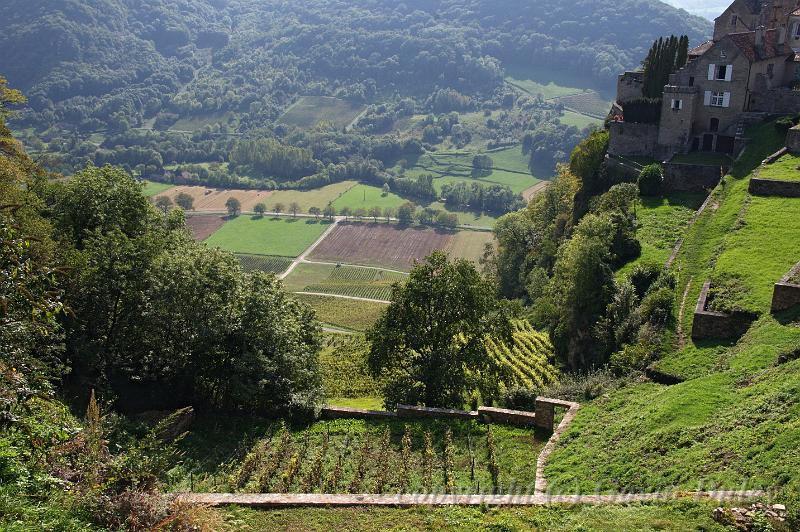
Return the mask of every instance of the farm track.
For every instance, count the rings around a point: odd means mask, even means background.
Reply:
[[[300,263],[304,262],[306,258],[338,225],[342,221],[342,217],[335,217],[334,221],[329,226],[321,236],[304,251],[301,255],[296,258],[285,272],[277,277],[280,279],[285,279]]]
[[[375,303],[384,304],[391,304],[391,302],[383,300],[373,299],[335,294],[319,292],[293,292],[296,294],[301,294],[305,295],[327,297],[343,299],[347,299],[359,301]]]

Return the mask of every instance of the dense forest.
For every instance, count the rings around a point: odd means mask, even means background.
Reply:
[[[377,0],[334,1],[183,0],[179,2],[100,0],[81,2],[71,0],[22,2],[9,0],[0,24],[0,71],[30,99],[12,125],[40,163],[53,170],[71,174],[89,164],[115,164],[141,175],[162,174],[164,166],[235,162],[212,172],[190,169],[194,180],[210,184],[269,188],[315,175],[304,184],[329,182],[326,167],[363,159],[380,171],[421,148],[398,145],[394,122],[414,114],[428,114],[430,122],[419,140],[430,150],[447,137],[456,147],[469,142],[472,133],[467,125],[452,126],[449,113],[516,108],[507,119],[487,121],[493,132],[489,148],[527,139],[532,167],[551,175],[582,136],[579,128],[557,127],[560,107],[545,99],[520,98],[504,82],[505,70],[515,65],[584,74],[583,87],[612,88],[616,73],[635,66],[655,38],[679,29],[696,43],[710,33],[709,23],[652,0],[543,2],[469,0],[415,1],[388,4]],[[320,128],[300,129],[277,122],[286,109],[304,95],[331,96],[369,108],[350,129],[322,123]],[[241,138],[272,142],[281,165],[241,159],[248,147],[237,144]],[[186,119],[208,124],[185,132],[168,129]]]

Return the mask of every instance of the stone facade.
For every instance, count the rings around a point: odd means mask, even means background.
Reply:
[[[771,310],[774,313],[785,311],[800,305],[800,285],[790,281],[800,272],[800,262],[782,279],[775,285],[772,299]]]
[[[770,114],[787,114],[800,112],[800,12],[795,0],[737,0],[715,21],[714,39],[689,51],[687,64],[673,74],[664,88],[660,122],[655,125],[625,123],[625,103],[642,97],[643,77],[642,72],[627,72],[618,78],[617,99],[611,113],[614,123],[611,129],[610,153],[619,156],[646,156],[667,161],[674,155],[697,151],[726,153],[733,155],[740,152],[746,141],[744,133],[748,125],[762,121]],[[657,130],[655,143],[652,128]]]
[[[800,125],[793,128],[788,132],[786,146],[791,153],[800,154]]]
[[[774,196],[781,197],[800,198],[800,181],[789,181],[773,180],[757,178],[751,178],[749,185],[749,190],[750,194],[758,196]]]
[[[741,314],[729,314],[707,310],[707,301],[711,283],[707,280],[701,291],[694,315],[691,337],[695,340],[728,338],[739,337],[747,331],[754,321],[752,316]]]
[[[680,192],[704,192],[717,186],[726,170],[724,167],[667,162],[663,165],[664,171],[664,179],[663,186],[665,190]]]

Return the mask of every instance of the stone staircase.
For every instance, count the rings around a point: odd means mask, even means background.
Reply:
[[[740,141],[744,139],[744,134],[748,126],[763,122],[768,117],[768,113],[762,112],[747,112],[740,115],[736,127],[735,140]]]

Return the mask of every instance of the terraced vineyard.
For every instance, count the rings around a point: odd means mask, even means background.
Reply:
[[[489,353],[496,361],[509,369],[511,374],[510,379],[506,384],[510,386],[541,387],[557,381],[559,374],[551,361],[553,357],[553,347],[547,335],[534,330],[527,322],[520,321],[515,324],[514,345],[510,346],[487,339],[486,344]]]
[[[611,102],[607,101],[597,91],[588,91],[577,94],[560,97],[555,100],[563,104],[566,108],[588,116],[603,120],[607,115],[611,106]]]
[[[401,273],[375,269],[349,266],[339,266],[333,268],[328,278],[321,282],[313,283],[303,288],[303,292],[337,295],[386,301],[391,297],[391,285],[395,282],[405,280],[407,276]]]
[[[284,272],[292,264],[292,259],[285,257],[238,254],[237,256],[243,268],[246,272],[260,271],[270,273],[278,274]]]

